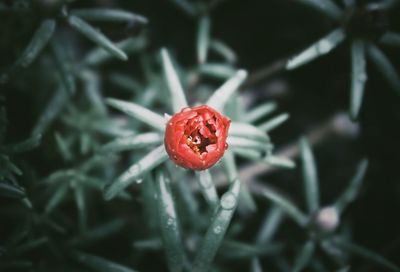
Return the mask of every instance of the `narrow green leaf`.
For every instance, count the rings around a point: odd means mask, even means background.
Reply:
[[[207,203],[209,204],[210,208],[214,209],[218,204],[219,203],[219,199],[216,188],[212,180],[212,176],[208,170],[203,170],[205,171],[200,171],[196,172],[198,182],[203,195]]]
[[[340,9],[335,3],[334,1],[330,0],[297,0],[297,1],[314,9],[317,10],[323,14],[334,20],[338,20],[342,18],[343,17],[343,13]]]
[[[214,39],[210,41],[210,46],[209,44],[210,50],[212,50],[223,57],[228,63],[234,63],[237,61],[237,57],[234,51],[223,42],[219,40],[215,39]]]
[[[48,127],[57,117],[64,107],[69,101],[69,97],[66,91],[61,84],[57,89],[52,97],[46,106],[39,118],[32,132],[32,135],[36,135],[43,134]]]
[[[375,65],[378,70],[387,82],[391,88],[399,94],[400,94],[400,78],[391,62],[390,61],[384,53],[377,47],[371,44],[367,45],[367,50],[368,54],[372,61]]]
[[[393,263],[387,260],[383,257],[372,251],[366,248],[352,243],[348,241],[343,240],[345,239],[336,238],[333,242],[337,246],[342,249],[360,257],[365,259],[366,261],[374,263],[378,265],[391,271],[395,271],[398,272],[400,271],[400,267],[399,267]]]
[[[168,155],[165,150],[164,145],[161,145],[150,152],[136,163],[131,166],[127,171],[122,174],[115,180],[104,188],[104,199],[109,200],[113,198],[123,190],[130,185],[141,178],[145,174],[153,169],[168,159]]]
[[[342,28],[338,28],[327,35],[303,51],[299,54],[288,60],[286,64],[286,69],[291,70],[303,65],[319,57],[328,53],[342,42],[345,38],[345,33]],[[321,1],[317,0],[315,1]]]
[[[70,143],[65,139],[57,132],[54,135],[58,149],[61,154],[63,159],[66,161],[71,161],[73,158],[74,157],[70,149]]]
[[[137,95],[141,94],[145,88],[143,85],[129,75],[122,74],[118,73],[111,73],[109,77],[110,81],[122,89],[133,93]]]
[[[131,150],[139,148],[147,147],[153,145],[158,145],[162,143],[163,139],[161,133],[150,132],[149,133],[145,133],[119,138],[116,139],[105,145],[100,148],[99,152],[103,153],[116,152]]]
[[[265,162],[274,166],[280,167],[287,168],[291,169],[296,167],[296,163],[291,160],[286,158],[273,156],[274,155],[269,155],[264,158],[264,162]]]
[[[163,244],[162,240],[158,238],[153,238],[155,239],[149,239],[136,241],[133,243],[133,247],[136,249],[143,250],[151,250],[155,251],[162,250],[163,246]]]
[[[234,76],[237,70],[230,65],[229,64],[211,63],[207,63],[200,65],[199,69],[202,74],[205,75],[215,78],[219,79],[223,79],[225,80]]]
[[[132,269],[110,261],[106,259],[93,255],[78,251],[74,251],[71,255],[72,258],[84,265],[98,272],[134,272],[136,271]]]
[[[257,127],[246,123],[232,122],[229,129],[229,137],[231,136],[236,137],[240,137],[246,139],[248,139],[267,143],[271,142],[267,134],[263,131]]]
[[[81,184],[75,183],[74,189],[74,193],[75,203],[78,213],[78,219],[79,225],[81,232],[85,232],[87,227],[87,211],[85,199],[84,189]]]
[[[277,106],[278,105],[274,102],[266,102],[268,103],[259,104],[261,105],[255,107],[251,109],[243,116],[242,120],[243,122],[252,123],[259,120],[261,118],[266,116],[276,110]]]
[[[201,64],[205,63],[207,59],[208,49],[209,49],[210,37],[210,28],[211,22],[209,16],[205,15],[200,18],[198,26],[197,39],[197,53],[198,63]]]
[[[21,255],[27,252],[37,248],[47,243],[48,243],[49,239],[46,237],[42,237],[28,242],[24,244],[13,249],[12,248],[12,253],[16,255]]]
[[[196,272],[204,272],[209,271],[212,262],[222,242],[227,229],[238,204],[238,200],[241,184],[240,180],[235,180],[230,187],[228,191],[222,197],[217,211],[207,231],[203,240],[200,248],[197,253],[195,257],[194,263],[191,271]]]
[[[360,40],[355,40],[352,44],[351,50],[352,70],[351,96],[350,103],[350,115],[354,121],[357,117],[361,107],[365,88],[365,84],[367,79],[366,69],[365,50],[365,43]]]
[[[143,200],[144,217],[147,223],[149,229],[150,235],[154,236],[158,235],[159,225],[160,225],[159,221],[156,189],[154,180],[152,175],[150,173],[145,176],[144,182],[141,183],[140,188],[141,193]]]
[[[400,47],[400,33],[391,32],[387,32],[381,37],[380,42],[386,45],[394,46],[396,47]]]
[[[258,258],[257,257],[253,257],[251,263],[251,267],[250,272],[263,272],[263,270],[260,262]]]
[[[2,180],[0,180],[0,196],[4,196],[7,197],[20,199],[25,197],[26,195],[24,190],[23,189],[23,188],[15,186],[15,185]]]
[[[190,1],[186,0],[169,0],[172,2],[177,6],[189,16],[195,16],[197,12],[194,6]]]
[[[161,50],[162,64],[165,76],[169,91],[171,96],[173,109],[174,113],[179,112],[184,108],[188,107],[188,105],[184,91],[181,84],[177,73],[174,67],[170,56],[167,50],[164,48]]]
[[[106,99],[107,104],[145,123],[159,130],[164,131],[166,126],[164,117],[138,104],[131,102],[127,102],[120,100],[112,98]]]
[[[41,134],[36,134],[38,135],[33,135],[29,138],[19,143],[14,144],[4,147],[5,151],[8,153],[22,153],[33,149],[40,145],[41,139],[42,138]]]
[[[96,111],[102,115],[107,115],[107,111],[100,89],[100,80],[97,74],[89,70],[85,70],[81,72],[81,78],[83,79],[84,83],[84,92],[90,102],[92,106]]]
[[[272,130],[284,123],[289,117],[289,114],[285,113],[283,113],[259,125],[258,128],[263,131],[267,133]]]
[[[142,50],[147,46],[147,39],[144,35],[136,37],[130,38],[121,41],[114,44],[116,48],[121,51],[125,54],[132,54]],[[97,47],[88,52],[87,56],[83,60],[84,64],[92,66],[97,66],[107,62],[115,59],[113,54],[110,54],[108,50],[103,47]]]
[[[94,28],[83,20],[76,16],[72,15],[68,17],[68,23],[74,28],[84,35],[89,39],[94,42],[99,46],[103,48],[115,57],[125,61],[129,58],[125,53],[116,46],[105,36],[99,31]]]
[[[173,194],[172,196],[169,180],[162,171],[157,171],[157,180],[156,184],[158,202],[159,214],[161,226],[161,232],[168,265],[170,271],[174,271],[178,272],[183,270],[184,262],[185,258],[185,254],[183,250],[183,244],[181,239],[180,228],[175,208]]]
[[[144,24],[148,23],[148,19],[146,17],[128,11],[115,9],[103,8],[91,8],[89,9],[75,9],[71,11],[71,14],[79,17],[85,20],[92,21],[120,22],[135,22],[144,23]]]
[[[367,159],[363,159],[358,165],[355,174],[351,180],[348,186],[344,192],[342,194],[336,201],[334,205],[334,207],[338,210],[339,214],[345,209],[347,205],[351,203],[356,197],[358,193],[361,188],[362,182],[364,178],[367,171],[368,165],[368,161]]]
[[[315,212],[319,209],[319,187],[318,183],[317,170],[315,160],[310,146],[306,138],[301,138],[299,143],[300,147],[300,152],[302,164],[302,170],[304,186],[305,193],[308,212],[311,214]]]
[[[70,48],[68,47],[61,41],[57,40],[51,43],[54,57],[59,74],[60,74],[61,80],[69,94],[72,95],[76,92],[76,86],[75,73],[73,65],[74,65],[71,55]]]
[[[240,211],[246,214],[257,211],[257,207],[254,199],[248,189],[247,186],[243,185],[240,190],[239,195],[239,207]],[[238,179],[239,176],[235,160],[233,153],[228,150],[227,150],[223,158],[224,165],[226,169],[229,181],[232,182]]]
[[[261,193],[261,194],[267,198],[279,207],[281,207],[283,211],[289,215],[296,223],[303,227],[308,223],[308,219],[306,215],[299,210],[292,202],[285,197],[281,195],[275,191],[267,187],[263,187]]]
[[[238,70],[235,75],[225,82],[220,88],[216,90],[206,103],[206,104],[212,108],[213,108],[218,111],[223,111],[224,107],[227,102],[231,97],[238,89],[241,84],[243,83],[247,76],[247,72],[244,70]]]
[[[52,195],[47,203],[45,207],[45,213],[48,214],[52,212],[55,208],[57,208],[62,201],[66,196],[69,188],[69,184],[70,183],[66,182],[65,183],[58,187],[57,189]]]
[[[315,245],[314,241],[310,241],[312,240],[306,242],[298,254],[294,263],[294,265],[292,271],[293,272],[298,272],[303,271],[303,270],[308,264],[312,258],[313,255],[315,250]]]
[[[227,140],[228,145],[232,147],[233,148],[247,148],[257,150],[262,150],[267,148],[267,144],[266,142],[262,142],[250,139],[243,138],[241,137],[229,136]]]
[[[236,259],[239,258],[250,258],[256,256],[261,256],[277,252],[277,251],[281,250],[282,246],[281,244],[263,244],[265,245],[257,244],[254,245],[236,241],[227,240],[222,243],[221,250],[221,254],[225,257]]]
[[[278,229],[283,219],[283,210],[279,207],[274,205],[266,215],[260,228],[255,241],[258,244],[266,244],[271,241]]]
[[[44,20],[34,34],[34,35],[28,45],[25,49],[21,56],[17,61],[16,65],[18,66],[20,65],[24,67],[28,66],[32,63],[47,44],[51,38],[53,34],[56,27],[56,22],[51,19],[47,19],[49,20]]]
[[[234,154],[244,158],[257,161],[262,160],[265,155],[265,152],[269,152],[270,151],[268,147],[262,150],[249,149],[244,147],[240,147],[230,146],[229,148]]]

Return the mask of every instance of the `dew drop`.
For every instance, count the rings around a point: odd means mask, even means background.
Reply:
[[[225,150],[227,150],[229,146],[228,143],[224,143],[226,144],[224,146]]]
[[[216,226],[216,228],[215,226],[213,230],[215,234],[220,234],[222,230],[223,229],[219,226]]]
[[[222,208],[226,210],[230,210],[234,208],[236,205],[236,197],[231,193],[227,193],[225,194],[224,194],[221,200],[221,204]]]
[[[186,112],[191,111],[190,107],[186,107],[182,109],[181,112]]]

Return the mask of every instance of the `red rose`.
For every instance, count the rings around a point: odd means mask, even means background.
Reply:
[[[215,164],[223,155],[228,145],[226,141],[230,124],[230,119],[211,108],[205,105],[195,107],[182,109],[182,111],[172,116],[166,127],[165,137],[164,141],[166,150],[170,158],[178,165],[188,169],[197,170],[204,170],[209,168]]]

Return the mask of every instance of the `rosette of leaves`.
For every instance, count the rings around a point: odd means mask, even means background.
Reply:
[[[308,6],[316,10],[333,22],[336,28],[325,36],[288,60],[285,65],[287,70],[293,70],[319,57],[329,53],[347,39],[350,43],[351,67],[351,76],[350,115],[353,119],[357,119],[362,103],[365,86],[367,79],[367,57],[394,91],[400,94],[400,78],[389,58],[377,45],[400,47],[400,34],[389,30],[388,27],[388,13],[396,8],[400,1],[392,0],[373,2],[361,5],[354,0],[342,0],[344,8],[339,7],[335,1],[329,0],[318,1],[310,0],[301,0],[300,3]]]

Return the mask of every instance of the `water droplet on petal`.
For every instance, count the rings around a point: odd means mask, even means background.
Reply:
[[[228,143],[224,143],[226,144],[224,146],[225,150],[227,150],[229,146]]]

